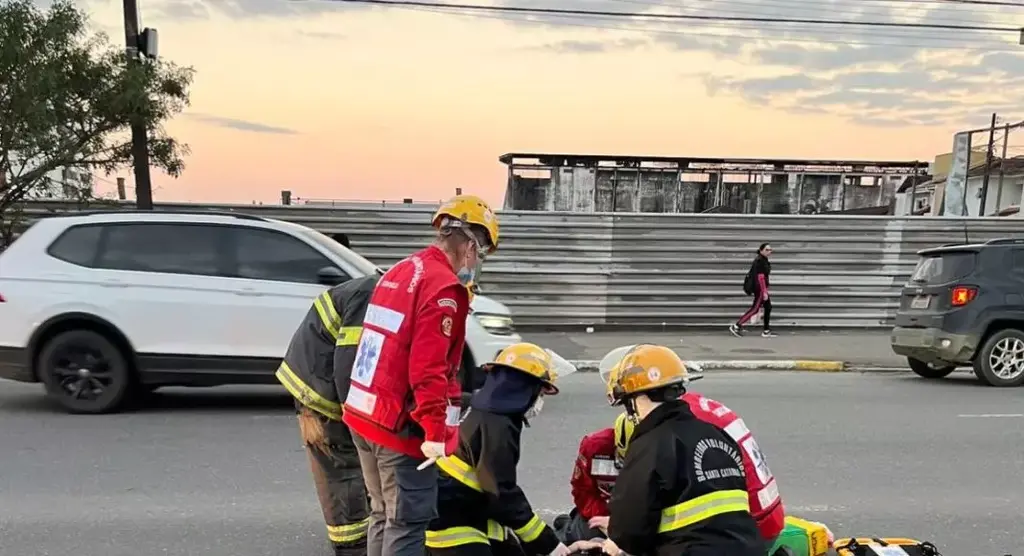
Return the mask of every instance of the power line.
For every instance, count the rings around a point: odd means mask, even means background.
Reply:
[[[557,15],[597,16],[638,19],[656,19],[731,22],[744,22],[776,24],[781,23],[789,23],[815,25],[883,27],[917,29],[937,29],[971,31],[1024,33],[1024,29],[1018,28],[972,25],[959,25],[932,23],[909,23],[885,21],[856,21],[844,20],[731,16],[683,14],[671,14],[552,8],[535,8],[511,6],[492,6],[472,4],[458,4],[416,0],[333,0],[345,3],[351,3],[393,6],[459,9],[473,11]]]
[[[554,25],[634,33],[716,39],[727,41],[740,41],[748,43],[762,41],[768,42],[772,41],[853,46],[881,46],[899,48],[977,51],[983,48],[985,52],[1019,52],[1018,48],[989,48],[987,44],[997,45],[1000,43],[991,43],[964,45],[952,44],[920,44],[842,40],[834,38],[778,37],[752,35],[709,33],[696,31],[598,25],[582,22],[572,16],[562,16],[556,15],[551,17],[570,19],[570,21],[559,21]],[[548,25],[553,23],[546,21],[526,18],[523,14],[495,14],[449,10],[436,8],[400,7],[398,9],[445,15],[451,15],[509,22]],[[734,25],[723,29],[760,29],[752,25]],[[788,32],[795,30],[794,28],[774,28],[769,30]],[[956,40],[955,38],[935,37],[930,40]],[[883,36],[882,38],[900,39],[898,36]],[[914,39],[923,37],[906,37]]]
[[[1024,8],[1024,3],[1019,3],[997,0],[861,0],[865,1],[903,3],[923,3],[946,4],[980,5]]]
[[[923,10],[928,14],[931,21],[938,23],[969,24],[985,25],[991,22],[991,17],[1006,16],[1006,8],[972,8],[966,13],[959,11],[952,12],[943,8],[915,7],[923,4],[909,0],[903,1],[915,8],[889,4],[897,0],[878,0],[887,4],[858,8],[862,3],[848,2],[843,6],[832,4],[824,7],[819,1],[809,3],[790,0],[761,0],[754,2],[739,0],[714,0],[715,12],[745,14],[762,12],[766,9],[794,10],[803,12],[820,13],[826,9],[829,15],[845,15],[859,19],[869,16],[883,17],[890,14],[869,13],[864,10]],[[617,2],[639,5],[655,6],[685,10],[702,10],[705,6],[689,5],[683,3],[659,2],[648,0],[611,0]],[[967,15],[982,16],[983,22],[963,17]],[[722,6],[746,6],[735,10],[723,9]],[[933,12],[948,14],[952,17],[934,17]],[[938,0],[924,0],[932,3]]]
[[[983,43],[995,46],[997,45],[1006,46],[1007,41],[999,41],[993,42],[987,38],[983,38],[969,31],[952,36],[948,35],[935,36],[935,33],[929,30],[858,30],[855,35],[873,37],[899,39],[914,39],[944,42],[955,41]],[[754,24],[731,24],[721,28],[730,30],[737,29],[747,29],[763,31],[798,31],[803,29],[800,25],[784,24],[768,28]],[[581,19],[594,19],[603,20],[609,18],[604,16],[585,17],[566,15],[552,15],[549,17],[559,17]],[[458,14],[464,12],[454,11],[436,11],[440,13],[451,13]],[[827,39],[814,39],[813,42],[831,41]],[[732,10],[718,9],[727,13]],[[926,32],[927,36],[915,35]],[[743,13],[746,11],[731,11],[735,13]],[[624,2],[633,0],[614,0]],[[928,46],[920,45],[923,49]],[[715,4],[722,4],[720,0]],[[509,19],[518,21],[523,19]]]

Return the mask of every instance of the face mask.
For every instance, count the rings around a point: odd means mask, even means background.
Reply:
[[[536,418],[541,413],[543,406],[543,396],[537,398],[537,400],[527,411],[524,416],[527,420]]]
[[[457,278],[464,287],[474,280],[475,274],[475,270],[467,267],[462,267],[457,273]]]

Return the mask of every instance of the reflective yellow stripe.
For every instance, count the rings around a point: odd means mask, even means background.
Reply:
[[[369,517],[356,523],[345,525],[327,526],[329,539],[333,542],[338,543],[351,543],[359,540],[367,536],[367,532]]]
[[[543,532],[545,528],[545,523],[535,514],[528,523],[523,526],[514,530],[514,532],[522,541],[527,543],[535,541]]]
[[[340,327],[339,334],[337,337],[336,346],[354,346],[358,344],[362,330],[362,326],[353,326],[349,327]]]
[[[742,490],[729,490],[708,494],[670,507],[662,511],[662,517],[658,532],[663,533],[680,529],[721,514],[732,512],[749,512],[748,493]]]
[[[487,525],[488,529],[487,534],[488,538],[495,541],[502,542],[506,540],[506,529],[496,521],[492,520],[488,520]]]
[[[323,397],[303,382],[292,370],[287,362],[283,361],[274,375],[288,392],[305,406],[333,420],[341,420],[341,405]]]
[[[324,291],[314,302],[314,306],[318,313],[323,325],[336,340],[339,335],[339,330],[341,323],[341,319],[336,310],[330,297],[329,291]]]
[[[426,546],[432,548],[448,548],[475,543],[479,543],[490,544],[486,534],[471,527],[459,526],[436,531],[426,530]]]
[[[483,492],[474,470],[465,462],[455,456],[442,457],[436,461],[436,465],[446,473],[466,486],[479,492]]]

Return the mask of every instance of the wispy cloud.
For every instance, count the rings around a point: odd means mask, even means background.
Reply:
[[[185,117],[207,124],[226,128],[255,133],[286,135],[294,135],[299,133],[297,131],[289,128],[274,126],[245,120],[200,113],[186,113]]]
[[[1024,27],[1024,10],[950,3],[888,2],[877,0],[614,0],[491,0],[506,5],[689,15],[764,18],[761,22],[669,21],[639,18],[619,19],[553,15],[503,15],[510,25],[556,29],[568,36],[537,48],[560,54],[599,53],[637,49],[647,45],[688,53],[705,53],[721,60],[741,63],[744,69],[737,71],[737,64],[727,64],[702,76],[710,94],[735,94],[754,104],[763,104],[798,113],[825,111],[872,125],[947,124],[971,119],[998,106],[1010,106],[1024,95],[1024,51],[1019,50],[1017,33],[784,23],[780,19],[838,20],[856,22],[889,22],[971,26]]]
[[[313,31],[303,30],[298,33],[304,37],[320,40],[342,40],[348,38],[345,34],[337,32],[321,31]]]

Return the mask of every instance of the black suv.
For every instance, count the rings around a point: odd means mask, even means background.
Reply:
[[[979,244],[948,245],[919,251],[921,258],[909,281],[903,288],[891,340],[893,352],[907,357],[911,369],[920,376],[933,379],[948,376],[958,366],[972,365],[977,378],[990,386],[1009,387],[1024,384],[1024,239],[998,239]]]

